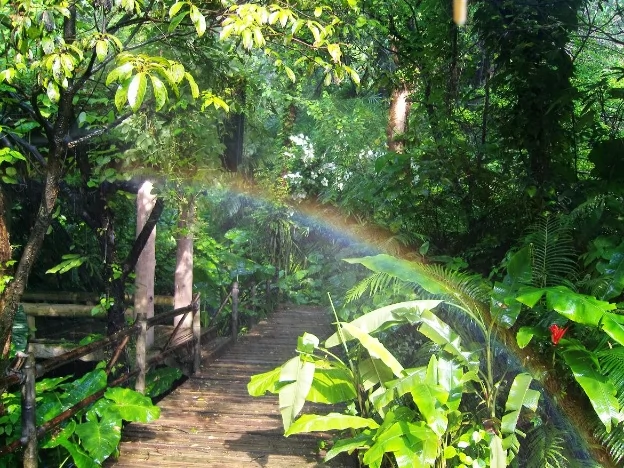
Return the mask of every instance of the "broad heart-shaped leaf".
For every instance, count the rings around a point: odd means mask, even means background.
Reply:
[[[111,455],[118,445],[121,439],[121,420],[116,421],[112,419],[105,419],[99,423],[91,421],[76,425],[75,432],[81,439],[81,446],[87,451],[94,461],[100,464]]]
[[[148,423],[159,418],[160,414],[160,408],[152,404],[151,399],[133,390],[125,388],[116,387],[108,389],[105,393],[104,397],[115,402],[107,410],[113,413],[123,420],[134,422]]]
[[[612,423],[624,420],[624,415],[620,410],[620,406],[616,396],[616,389],[613,383],[608,380],[595,369],[591,353],[585,350],[575,349],[563,352],[563,356],[566,363],[571,369],[575,378],[589,398],[592,405],[598,416],[604,425],[607,432],[610,432]]]
[[[357,318],[350,323],[365,332],[369,334],[382,329],[388,326],[404,323],[414,323],[420,321],[420,316],[423,311],[432,309],[439,305],[442,301],[436,300],[414,300],[393,304],[377,309]],[[325,347],[330,348],[340,344],[340,339],[337,331],[325,341]],[[354,338],[343,333],[344,339],[348,341]]]
[[[72,457],[74,463],[77,468],[99,468],[102,466],[100,464],[95,462],[80,446],[68,440],[65,440],[60,443],[69,452]]]
[[[366,430],[352,438],[337,440],[332,448],[327,453],[324,459],[326,462],[332,459],[341,453],[346,452],[351,452],[357,449],[368,449],[374,442],[372,434],[372,431]]]
[[[509,328],[514,325],[522,309],[522,303],[516,300],[515,296],[517,291],[512,285],[496,282],[493,288],[491,298],[491,313],[494,319],[505,328]]]
[[[620,344],[624,346],[624,316],[611,313],[605,313],[602,322],[602,327],[605,332]]]
[[[375,429],[380,426],[372,419],[337,413],[331,413],[327,415],[319,415],[309,414],[303,415],[293,423],[285,433],[285,436],[300,433],[305,433],[309,432],[368,428]]]
[[[61,398],[64,410],[68,409],[92,394],[106,387],[107,381],[107,376],[104,370],[100,369],[97,369],[84,375],[83,377],[63,386],[65,391]]]
[[[535,335],[544,335],[543,330],[537,327],[521,327],[518,331],[516,336],[516,340],[518,345],[521,349],[527,346],[531,340]]]
[[[273,393],[277,393],[277,388],[276,386],[279,382],[280,374],[283,366],[278,367],[265,373],[254,375],[251,378],[247,386],[248,393],[252,396],[263,396],[267,391]]]
[[[540,395],[538,391],[529,388],[533,378],[528,373],[521,373],[516,376],[511,386],[505,407],[506,414],[502,417],[501,430],[504,433],[515,433],[517,423],[521,408],[524,406],[536,412]]]
[[[357,339],[368,352],[371,357],[380,359],[381,361],[391,369],[395,376],[401,377],[403,369],[403,367],[389,351],[385,347],[379,340],[349,323],[343,323],[342,326],[350,335]]]
[[[520,295],[516,299],[529,307],[533,308],[545,293],[546,296],[547,306],[553,310],[573,321],[579,323],[592,326],[598,326],[605,312],[616,308],[615,304],[611,304],[607,302],[599,300],[592,296],[577,293],[564,286],[557,286],[546,288],[523,288]]]
[[[128,87],[127,96],[129,105],[135,113],[142,104],[145,97],[147,86],[147,78],[145,72],[139,72],[132,78]]]
[[[335,404],[350,401],[356,398],[357,394],[354,385],[354,379],[350,370],[339,368],[323,368],[317,363],[312,384],[306,399],[314,403]]]
[[[279,393],[279,406],[285,431],[287,431],[292,423],[303,407],[306,398],[311,388],[315,370],[315,366],[314,362],[302,360],[300,354],[285,363],[282,367],[280,375],[280,382],[290,382],[280,388]]]
[[[405,421],[398,421],[382,431],[378,430],[375,442],[365,454],[362,462],[371,467],[380,467],[385,453],[393,453],[401,459],[401,466],[407,466],[415,468],[432,466],[436,461],[439,440],[433,431],[422,423],[413,423]],[[404,464],[409,460],[409,465]]]
[[[360,258],[348,259],[344,259],[349,263],[355,264],[359,263],[373,271],[386,273],[402,280],[419,284],[424,289],[431,294],[442,295],[454,293],[444,283],[437,280],[424,272],[418,263],[408,261],[396,258],[386,254],[379,254],[379,255]]]
[[[73,434],[76,427],[76,420],[70,419],[60,432],[55,432],[51,434],[49,439],[45,443],[40,446],[46,448],[53,448],[63,444],[65,442],[69,443],[69,439]]]

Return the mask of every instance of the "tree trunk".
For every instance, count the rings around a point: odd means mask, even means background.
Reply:
[[[404,152],[404,143],[401,139],[407,128],[408,117],[411,106],[409,99],[410,92],[406,84],[402,84],[392,90],[389,112],[388,124],[386,129],[388,149],[393,152],[400,153]]]
[[[135,270],[136,276],[135,281],[134,314],[135,318],[140,314],[145,314],[146,318],[154,317],[154,293],[155,271],[156,262],[155,255],[155,246],[156,228],[154,227],[137,261]],[[152,193],[153,185],[150,181],[145,181],[138,192],[136,201],[137,207],[137,214],[136,235],[139,236],[148,219],[149,216],[154,208],[156,200],[156,196]],[[152,346],[154,339],[153,327],[147,331],[147,339],[146,344],[147,348]]]
[[[195,209],[194,198],[190,197],[189,199],[182,202],[178,222],[178,234],[176,239],[177,247],[175,277],[174,307],[178,308],[190,305],[192,301],[193,285],[193,234],[192,229],[194,221],[194,214]],[[181,326],[184,328],[191,328],[192,324],[192,317],[189,313]],[[182,316],[178,316],[174,318],[174,326],[181,320]]]
[[[9,264],[12,257],[12,252],[7,224],[8,220],[7,215],[7,205],[5,201],[4,193],[0,185],[0,292],[4,291],[5,286],[10,280],[13,270]],[[8,347],[10,344],[10,334],[9,336],[9,340],[5,339],[3,341],[2,357],[7,356],[9,351]],[[4,301],[5,297],[3,293],[0,297],[0,314],[4,309]],[[5,319],[3,314],[1,319]]]
[[[6,287],[0,297],[0,345],[2,349],[2,364],[0,364],[0,373],[4,373],[7,365],[6,358],[9,352],[12,326],[14,317],[21,297],[26,287],[31,270],[38,254],[51,221],[58,194],[62,170],[58,155],[65,150],[57,147],[56,151],[49,159],[47,167],[45,184],[36,220],[17,266],[14,277]],[[0,224],[6,238],[3,242],[3,249],[6,255],[6,242],[8,242],[8,232],[4,231],[7,227],[3,209],[2,220]]]

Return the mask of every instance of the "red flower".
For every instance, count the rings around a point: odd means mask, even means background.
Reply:
[[[549,328],[549,329],[551,333],[551,339],[554,345],[557,345],[558,343],[565,334],[569,327],[569,325],[564,328],[561,327],[556,324],[552,324]]]

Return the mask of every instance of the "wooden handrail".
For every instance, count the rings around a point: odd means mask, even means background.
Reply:
[[[32,428],[32,424],[22,424],[28,431],[23,433],[22,438],[6,446],[0,448],[0,456],[13,452],[22,445],[36,446],[36,441],[41,438],[48,432],[103,396],[107,388],[118,386],[132,378],[137,376],[137,389],[144,392],[145,375],[150,367],[160,362],[181,347],[187,344],[189,339],[170,347],[171,338],[167,341],[167,346],[158,355],[146,360],[146,350],[139,347],[141,339],[149,328],[180,315],[187,315],[190,311],[193,315],[192,328],[192,336],[194,357],[192,370],[197,371],[200,365],[201,346],[200,345],[201,333],[199,311],[199,294],[195,294],[190,305],[169,311],[148,319],[140,315],[133,324],[110,336],[76,348],[56,358],[51,359],[36,368],[27,366],[22,370],[0,379],[0,384],[6,388],[22,381],[25,372],[29,371],[32,377],[24,379],[34,388],[34,379],[50,371],[90,353],[121,341],[115,350],[106,368],[107,375],[111,370],[131,336],[137,335],[137,362],[138,368],[126,372],[100,390],[87,397],[80,402],[38,427]],[[238,330],[237,321],[238,299],[238,283],[234,281],[231,294],[233,304],[232,329],[232,337],[235,341]],[[28,401],[34,401],[34,394],[28,393]],[[176,333],[182,321],[181,320],[172,335]],[[33,362],[31,353],[29,357],[29,363]]]

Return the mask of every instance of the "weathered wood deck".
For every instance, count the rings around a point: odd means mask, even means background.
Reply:
[[[273,395],[255,398],[248,395],[246,387],[251,375],[272,369],[294,355],[298,336],[305,331],[312,332],[322,339],[331,333],[330,317],[320,308],[298,307],[283,309],[271,315],[268,321],[261,322],[220,357],[213,361],[204,361],[200,372],[189,379],[160,402],[161,418],[149,424],[131,424],[124,428],[119,460],[107,462],[107,467],[234,467],[294,468],[331,466],[336,467],[356,466],[349,458],[333,460],[328,464],[322,464],[322,456],[318,454],[319,437],[307,435],[284,437],[277,397]]]

